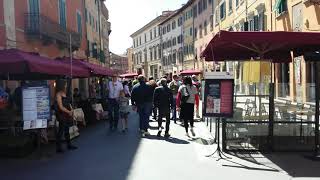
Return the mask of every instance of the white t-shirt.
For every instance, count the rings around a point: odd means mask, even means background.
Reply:
[[[178,92],[180,92],[182,96],[186,96],[189,95],[189,97],[187,101],[187,103],[191,103],[194,104],[195,102],[195,96],[197,93],[197,89],[193,84],[190,88],[190,85],[187,85],[187,86],[183,84],[183,85],[180,86]]]
[[[118,99],[120,94],[120,90],[121,91],[123,90],[123,86],[121,82],[117,81],[117,82],[110,81],[108,85],[109,95],[108,97],[112,99]]]

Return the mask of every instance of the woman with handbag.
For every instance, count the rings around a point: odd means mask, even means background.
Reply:
[[[186,136],[190,137],[188,129],[189,129],[189,121],[190,123],[191,128],[190,130],[193,136],[195,136],[194,129],[193,130],[194,124],[194,111],[195,95],[197,94],[197,90],[195,86],[192,83],[192,79],[189,77],[184,77],[183,80],[183,85],[180,86],[178,91],[177,100],[176,105],[177,103],[177,108],[180,109],[180,119],[183,119],[185,129],[186,133]]]
[[[67,144],[67,147],[70,151],[78,148],[74,146],[71,143],[69,131],[69,127],[73,125],[73,112],[70,98],[66,96],[67,86],[67,85],[66,81],[62,80],[58,80],[56,84],[56,94],[55,98],[56,102],[56,116],[58,123],[59,121],[59,126],[58,130],[56,134],[56,149],[57,153],[62,153],[63,151],[61,146],[62,140],[62,136],[64,133],[65,140]]]

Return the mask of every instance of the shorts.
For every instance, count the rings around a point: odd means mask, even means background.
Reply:
[[[120,118],[128,118],[129,112],[120,112]]]

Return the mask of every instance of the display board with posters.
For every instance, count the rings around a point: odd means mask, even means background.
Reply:
[[[232,73],[224,72],[210,72],[205,74],[204,97],[204,101],[203,116],[210,117],[233,117],[233,108],[234,86],[234,80],[233,75]]]
[[[36,129],[47,128],[47,123],[49,119],[50,121],[51,116],[50,109],[50,92],[48,87],[46,86],[38,86],[34,87],[26,87],[22,88],[22,110],[24,126],[23,127],[24,130],[32,129]]]

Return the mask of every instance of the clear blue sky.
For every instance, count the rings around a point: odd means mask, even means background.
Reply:
[[[126,49],[132,46],[132,41],[130,35],[153,19],[158,15],[160,15],[162,11],[167,10],[174,10],[180,8],[182,4],[186,3],[189,0],[107,0],[105,3],[109,11],[109,21],[111,22],[111,26],[112,32],[110,38],[110,51],[119,54],[125,53]]]

